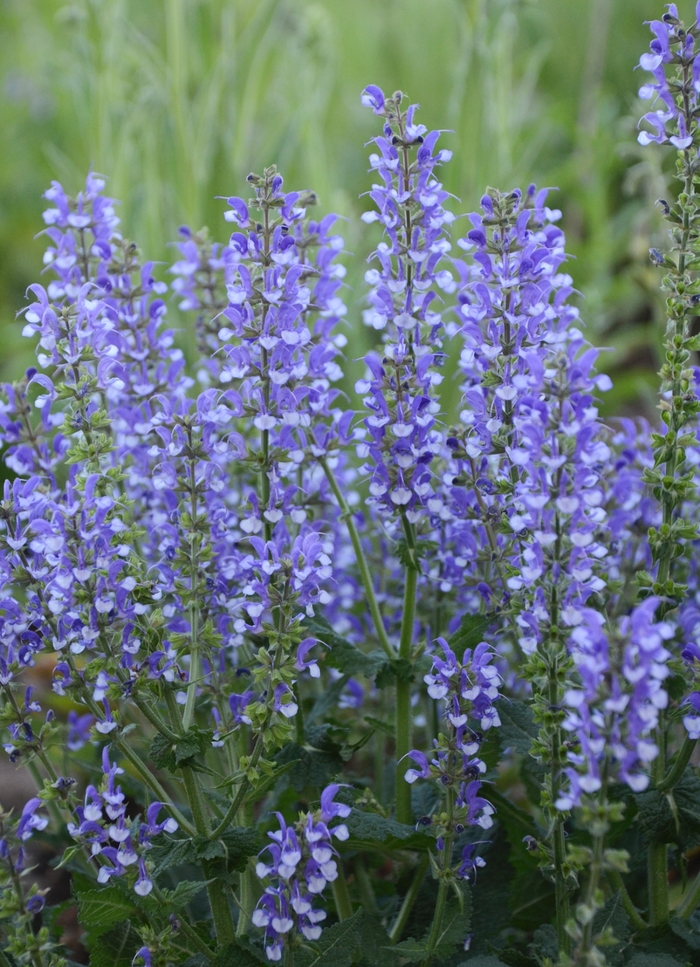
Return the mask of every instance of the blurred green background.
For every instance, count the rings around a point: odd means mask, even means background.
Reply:
[[[324,208],[348,217],[343,230],[352,259],[346,295],[352,332],[349,355],[359,358],[375,336],[361,326],[364,260],[379,231],[360,222],[361,194],[370,187],[364,143],[377,132],[377,120],[358,100],[366,83],[403,90],[422,105],[421,121],[449,131],[443,141],[456,155],[442,171],[457,212],[472,210],[486,185],[507,189],[533,181],[561,188],[554,204],[563,209],[573,274],[590,340],[613,350],[600,360],[616,381],[605,411],[653,414],[660,327],[659,276],[647,260],[650,245],[663,246],[663,230],[653,203],[664,192],[673,152],[636,145],[640,72],[633,70],[651,35],[643,22],[663,13],[662,0],[77,0],[1,0],[0,5],[1,152],[0,161],[0,379],[11,378],[29,362],[14,314],[23,306],[26,286],[41,275],[42,192],[55,177],[71,192],[78,191],[89,166],[109,177],[108,191],[121,200],[122,229],[152,258],[173,262],[176,254],[166,245],[183,221],[196,229],[207,223],[215,237],[228,237],[217,195],[246,194],[245,175],[274,161],[280,166],[288,187],[314,187]],[[174,305],[171,311],[187,350],[193,342]],[[680,0],[681,14],[692,15],[690,0]]]

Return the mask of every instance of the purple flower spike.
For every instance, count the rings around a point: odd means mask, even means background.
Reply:
[[[300,934],[308,940],[317,940],[321,934],[321,923],[326,917],[325,911],[314,906],[328,882],[333,882],[338,876],[336,851],[332,844],[332,837],[342,840],[348,839],[348,830],[343,824],[330,828],[329,824],[335,817],[347,818],[352,807],[334,801],[340,786],[332,783],[322,791],[320,810],[302,815],[294,828],[288,827],[281,814],[276,813],[280,829],[268,834],[273,843],[262,852],[269,854],[269,861],[259,860],[255,870],[259,878],[272,881],[266,886],[251,919],[253,924],[266,932],[264,937],[266,957],[273,962],[281,960],[286,946],[293,944],[295,935]]]
[[[378,179],[369,194],[376,208],[362,215],[365,222],[380,221],[385,234],[369,260],[377,265],[366,272],[369,308],[362,314],[366,325],[383,333],[382,355],[370,354],[366,358],[367,375],[356,383],[356,391],[362,395],[366,414],[357,449],[358,456],[366,461],[361,471],[370,479],[368,504],[389,519],[403,518],[413,524],[426,517],[436,483],[430,465],[443,448],[443,435],[435,419],[441,408],[435,392],[441,380],[443,320],[436,306],[457,287],[445,260],[451,247],[446,231],[454,216],[442,207],[449,195],[438,180],[438,167],[449,158],[449,152],[436,152],[437,130],[425,135],[425,127],[414,122],[415,104],[402,113],[399,94],[386,101],[381,91],[372,87],[366,89],[362,102],[388,119],[384,134],[373,139],[378,151],[370,156],[371,169]]]

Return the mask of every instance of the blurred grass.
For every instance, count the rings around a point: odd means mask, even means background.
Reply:
[[[122,229],[154,259],[174,260],[164,242],[175,237],[178,224],[209,225],[216,237],[227,238],[217,195],[244,193],[246,173],[276,161],[290,187],[314,187],[324,208],[344,214],[347,248],[358,256],[348,275],[352,357],[361,357],[373,338],[360,324],[363,259],[377,237],[359,221],[361,194],[370,187],[364,144],[376,131],[376,118],[359,104],[359,92],[369,82],[404,91],[421,104],[425,124],[451,130],[444,141],[456,154],[443,171],[446,186],[456,197],[454,211],[471,211],[487,184],[505,188],[532,181],[561,187],[555,204],[562,209],[589,339],[613,348],[601,361],[617,382],[606,409],[652,414],[659,341],[657,275],[648,264],[648,247],[664,243],[652,202],[663,192],[662,155],[636,146],[639,74],[632,71],[650,36],[643,22],[662,12],[660,0],[104,0],[4,0],[0,7],[0,122],[6,147],[0,158],[0,378],[9,378],[29,361],[14,318],[41,266],[41,194],[53,177],[77,191],[89,166],[109,177],[109,192],[122,200]]]

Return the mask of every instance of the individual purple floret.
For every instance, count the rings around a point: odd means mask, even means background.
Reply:
[[[285,946],[291,945],[297,933],[308,940],[317,940],[321,934],[321,923],[326,917],[326,912],[314,906],[315,898],[321,895],[328,882],[332,882],[338,877],[337,853],[332,844],[333,837],[341,841],[348,839],[348,829],[343,823],[330,827],[332,820],[348,818],[352,807],[334,801],[340,785],[331,783],[321,794],[320,808],[312,813],[302,814],[294,827],[288,827],[280,813],[276,813],[280,829],[267,834],[272,842],[260,855],[268,854],[267,860],[259,860],[256,869],[257,876],[268,883],[252,917],[253,925],[265,929],[265,952],[269,960],[278,961],[282,958]]]

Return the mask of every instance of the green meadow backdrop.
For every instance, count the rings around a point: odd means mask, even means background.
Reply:
[[[444,146],[454,149],[454,160],[443,169],[445,186],[455,195],[453,210],[464,213],[476,206],[486,184],[505,189],[531,182],[557,187],[582,313],[590,340],[609,349],[601,363],[616,381],[605,411],[653,414],[660,329],[659,277],[648,261],[649,245],[663,247],[665,235],[653,207],[673,169],[672,152],[636,145],[636,122],[644,106],[636,98],[642,75],[633,69],[650,38],[644,21],[661,15],[662,0],[77,0],[1,0],[0,11],[0,380],[10,379],[31,360],[15,317],[27,286],[41,271],[42,193],[54,177],[75,193],[89,167],[109,177],[109,192],[121,200],[122,230],[166,271],[178,225],[209,226],[214,237],[228,237],[217,195],[246,194],[246,173],[277,162],[289,188],[314,188],[323,210],[335,210],[347,219],[342,232],[353,261],[346,276],[350,357],[362,357],[376,336],[361,324],[364,261],[380,231],[359,221],[369,186],[365,144],[377,131],[377,118],[360,105],[359,94],[367,82],[405,92],[421,105],[422,122],[445,130]],[[192,352],[192,336],[173,302],[170,315],[185,351]],[[445,400],[450,412],[458,405],[457,381],[445,380]],[[681,15],[692,16],[690,0],[680,0]],[[350,364],[347,391],[361,366]]]

